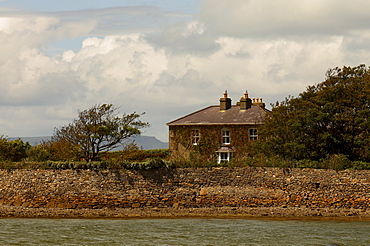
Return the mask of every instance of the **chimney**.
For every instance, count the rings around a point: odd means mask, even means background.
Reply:
[[[220,111],[225,111],[230,108],[231,108],[231,100],[232,99],[228,98],[228,94],[227,91],[226,89],[225,93],[224,93],[222,98],[220,98]]]
[[[252,105],[259,106],[262,108],[265,108],[265,104],[262,99],[263,98],[252,98],[253,103],[252,104]]]
[[[252,100],[248,97],[248,93],[247,90],[244,94],[244,96],[240,98],[240,104],[239,102],[240,108],[240,110],[243,111],[248,109],[251,108],[252,102]]]

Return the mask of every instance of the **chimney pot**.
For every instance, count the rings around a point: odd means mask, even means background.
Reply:
[[[247,98],[248,98],[248,91],[246,90],[244,94],[244,97]]]
[[[253,98],[253,105],[260,106],[261,108],[265,108],[265,103],[263,103],[263,99],[261,98]]]

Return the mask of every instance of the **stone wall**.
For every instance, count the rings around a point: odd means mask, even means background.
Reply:
[[[305,169],[288,169],[248,167],[246,168],[205,168],[144,171],[114,170],[95,171],[89,170],[0,170],[0,204],[33,208],[66,208],[70,209],[89,208],[95,209],[102,208],[137,208],[141,207],[158,208],[172,207],[177,208],[217,207],[284,207],[327,208],[353,208],[366,210],[370,205],[370,171],[344,171]]]

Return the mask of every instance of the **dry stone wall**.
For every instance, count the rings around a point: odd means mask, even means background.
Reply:
[[[0,204],[33,208],[60,208],[71,209],[88,208],[92,209],[107,208],[137,208],[141,207],[158,208],[172,207],[178,208],[213,207],[284,207],[327,208],[353,208],[366,210],[370,205],[370,171],[343,171],[308,169],[288,169],[248,167],[244,168],[195,168],[143,171],[121,170],[105,170],[101,171],[81,170],[0,170]]]

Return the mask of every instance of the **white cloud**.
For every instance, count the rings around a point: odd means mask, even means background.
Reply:
[[[167,128],[164,123],[206,106],[216,104],[226,88],[235,103],[246,89],[252,97],[263,97],[267,105],[290,95],[297,95],[309,85],[321,82],[328,68],[346,65],[354,66],[363,63],[368,63],[370,32],[367,28],[368,18],[365,14],[366,1],[356,0],[349,5],[346,1],[292,1],[221,0],[215,1],[203,0],[200,6],[200,12],[189,21],[187,17],[165,13],[154,7],[118,8],[49,13],[8,13],[0,22],[0,68],[2,95],[0,99],[0,107],[3,117],[0,123],[0,134],[19,136],[51,135],[53,127],[67,124],[77,115],[77,111],[99,103],[113,103],[121,107],[122,112],[146,112],[142,119],[151,122],[152,127],[146,130],[146,134],[158,136],[161,140],[167,140]],[[47,53],[50,44],[57,39],[85,37],[75,50],[65,49],[53,56]],[[170,18],[177,18],[177,22],[163,23]]]
[[[18,17],[4,17],[0,18],[0,31],[5,33],[9,35],[10,34],[12,34],[16,32],[31,32],[37,34],[41,33],[47,29],[52,25],[54,25],[58,23],[58,19],[56,18],[49,17],[43,16],[27,16],[22,18]]]
[[[204,25],[202,23],[195,21],[193,22],[188,23],[186,29],[182,32],[182,36],[187,37],[193,35],[202,35],[204,32]]]
[[[201,10],[199,17],[214,35],[224,35],[238,37],[260,37],[303,36],[305,37],[313,35],[343,35],[352,30],[356,30],[369,29],[367,24],[370,20],[367,9],[370,9],[370,2],[365,0],[355,0],[350,2],[345,0],[327,0],[323,1],[315,0],[304,0],[300,1],[292,0],[235,0],[231,1],[223,0],[203,0],[201,3]]]

